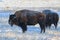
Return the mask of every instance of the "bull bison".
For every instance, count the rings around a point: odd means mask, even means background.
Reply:
[[[50,11],[52,10],[43,10],[42,12],[46,14],[46,26],[49,26],[50,29],[52,23],[53,24],[54,24],[56,30],[59,18],[59,15],[55,12]]]
[[[18,26],[22,28],[23,34],[26,30],[27,32],[27,25],[37,25],[35,24],[39,23],[41,29],[41,33],[44,32],[45,32],[45,23],[46,15],[42,13],[37,11],[33,11],[24,9],[25,10],[20,10],[15,12],[15,14],[11,14],[9,17],[9,23],[12,27],[13,25],[13,24]]]

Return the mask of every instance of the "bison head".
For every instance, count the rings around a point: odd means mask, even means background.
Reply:
[[[12,27],[13,25],[17,20],[15,15],[13,14],[9,16],[8,24],[9,23]]]

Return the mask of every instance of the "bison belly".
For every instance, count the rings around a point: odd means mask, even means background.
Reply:
[[[29,16],[28,15],[27,20],[28,18],[27,25],[36,25],[38,23],[37,18],[36,16]]]

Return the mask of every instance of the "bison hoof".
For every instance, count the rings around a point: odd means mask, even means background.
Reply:
[[[27,31],[23,30],[23,34],[24,33]]]

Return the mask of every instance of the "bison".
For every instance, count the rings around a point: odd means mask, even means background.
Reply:
[[[59,15],[55,12],[50,11],[52,10],[45,10],[41,11],[45,14],[46,14],[46,26],[49,26],[50,29],[52,23],[53,24],[55,25],[55,30],[57,28],[57,24],[59,20]]]
[[[20,10],[15,12],[15,14],[11,14],[9,17],[9,23],[11,26],[16,25],[20,27],[21,27],[21,28],[24,34],[25,31],[27,31],[27,25],[37,25],[35,24],[39,23],[41,29],[41,33],[44,32],[45,32],[45,23],[46,15],[40,12],[36,11],[29,10],[23,9],[25,10]]]

